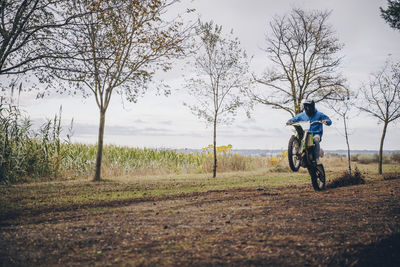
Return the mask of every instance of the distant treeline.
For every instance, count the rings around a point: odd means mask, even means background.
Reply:
[[[235,153],[246,156],[263,157],[268,157],[280,155],[283,151],[286,151],[286,149],[275,149],[271,150],[267,149],[232,149],[232,152]],[[377,154],[380,152],[377,150],[351,150],[351,154],[355,155],[356,154]],[[347,155],[347,150],[324,150],[326,154],[336,155],[340,155],[344,156]],[[184,153],[196,153],[201,152],[201,149],[192,149],[189,148],[185,149],[170,149],[177,152]],[[400,150],[384,150],[384,154],[393,154],[400,153]]]

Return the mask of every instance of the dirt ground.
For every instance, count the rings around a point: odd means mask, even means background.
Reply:
[[[128,201],[110,205],[95,206],[72,210],[47,211],[22,214],[0,220],[0,266],[24,265],[29,266],[85,266],[89,265],[146,266],[162,265],[207,266],[400,266],[400,179],[371,181],[361,185],[328,189],[322,192],[314,192],[310,186],[296,186],[281,188],[246,188],[198,193],[136,201]]]

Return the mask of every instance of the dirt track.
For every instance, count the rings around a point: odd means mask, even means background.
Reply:
[[[122,203],[117,207],[94,207],[71,211],[44,212],[33,215],[22,215],[0,222],[0,266],[19,265],[143,265],[224,265],[319,266],[400,266],[400,179],[375,181],[362,185],[331,189],[318,193],[314,192],[310,186],[272,189],[250,188],[208,192],[132,203]]]

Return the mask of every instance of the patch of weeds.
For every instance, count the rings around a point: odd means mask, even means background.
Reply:
[[[388,174],[384,175],[383,180],[391,180],[400,179],[400,173],[390,173],[392,174]]]
[[[351,176],[347,171],[342,174],[343,175],[335,179],[327,185],[327,188],[334,188],[352,185],[365,184],[365,179],[362,173],[356,168],[352,174]]]
[[[270,169],[270,172],[283,173],[290,172],[290,168],[288,166],[284,166],[279,165],[275,166],[276,167]]]

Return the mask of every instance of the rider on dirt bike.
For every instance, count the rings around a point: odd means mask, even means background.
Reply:
[[[285,125],[290,125],[297,122],[304,121],[310,121],[310,123],[317,121],[321,121],[325,124],[329,126],[333,123],[330,118],[321,112],[317,111],[315,107],[315,102],[312,100],[305,100],[303,103],[304,112],[297,115],[288,121]],[[320,141],[322,141],[323,127],[321,123],[315,123],[310,125],[309,133],[313,133],[313,137],[315,146],[315,158],[317,164],[321,164],[319,159],[320,153]]]

